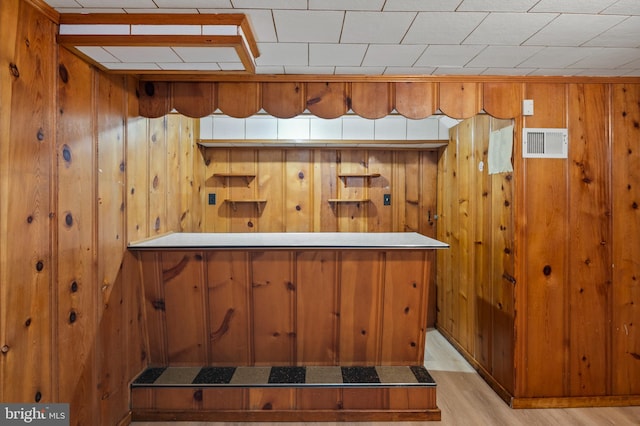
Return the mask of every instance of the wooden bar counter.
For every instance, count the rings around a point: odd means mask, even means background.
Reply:
[[[310,386],[306,383],[272,386],[265,383],[244,386],[228,386],[232,382],[186,387],[184,383],[172,390],[164,378],[160,389],[139,382],[132,387],[134,419],[159,419],[300,420],[301,413],[316,420],[435,419],[440,416],[435,401],[435,383],[422,383],[417,369],[424,364],[428,286],[430,273],[429,250],[447,248],[446,244],[416,233],[221,233],[199,234],[177,233],[128,245],[138,254],[145,296],[149,349],[149,367],[160,375],[167,368],[174,375],[207,367],[219,373],[251,368],[259,375],[275,367],[299,367],[298,372],[317,367],[340,367],[343,377],[348,368],[362,368],[377,372],[371,382],[361,382],[355,387],[338,383]],[[421,385],[381,378],[395,367],[411,367]],[[167,404],[167,394],[184,405]]]

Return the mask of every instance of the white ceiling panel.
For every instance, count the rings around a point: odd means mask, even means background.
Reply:
[[[193,62],[189,63],[159,63],[157,64],[160,68],[164,70],[181,71],[188,70],[192,69],[200,71],[217,71],[221,70],[220,66],[216,63],[204,63]],[[244,69],[241,63],[240,63],[236,70],[240,70]]]
[[[546,47],[536,53],[528,59],[518,65],[518,67],[531,68],[565,68],[577,62],[586,57],[594,54],[601,49],[598,48],[586,47],[573,48],[571,47]]]
[[[317,42],[324,43],[337,43],[339,42],[344,16],[344,12],[330,11],[311,11],[289,10],[274,10],[273,15],[275,23],[278,42],[297,42],[303,39],[308,42],[313,43]]]
[[[539,51],[541,47],[517,46],[489,46],[476,56],[476,57],[465,65],[469,67],[501,67],[516,67]]]
[[[234,47],[218,47],[214,48],[204,47],[174,47],[173,49],[184,62],[235,62],[242,63]]]
[[[118,62],[118,59],[101,47],[97,46],[78,46],[77,49],[83,53],[97,62],[101,63],[104,62]]]
[[[76,0],[82,7],[91,8],[150,8],[155,8],[157,7],[153,0]]]
[[[381,11],[385,1],[383,0],[309,0],[308,7],[311,10],[348,10],[357,11],[355,10],[364,11]]]
[[[506,45],[519,45],[528,39],[555,18],[557,14],[547,14],[543,13],[537,14],[501,13],[492,13],[486,17],[464,41],[464,44],[483,44]]]
[[[247,15],[260,52],[256,62],[256,74],[311,74],[418,75],[437,74],[474,75],[640,75],[640,0],[43,0],[61,13],[170,13],[181,14],[242,13]],[[180,55],[165,50],[162,55],[147,49],[143,55],[117,51],[123,61],[134,61],[139,68],[163,66],[188,69],[190,63],[194,72],[210,66],[233,71],[239,64],[235,58],[207,56],[204,51],[176,50]],[[85,48],[87,52],[107,58],[114,68],[126,69],[105,50]]]
[[[345,18],[344,26],[340,43],[371,43],[398,44],[406,33],[416,14],[412,12],[347,12]]]
[[[338,66],[358,66],[361,64],[368,46],[367,44],[309,44],[309,64],[312,66],[322,66],[329,63]]]
[[[476,12],[439,12],[429,13],[423,12],[418,14],[407,34],[402,41],[403,44],[459,44],[478,26],[487,15],[486,13]]]
[[[430,45],[425,51],[420,58],[416,61],[415,66],[425,67],[462,67],[470,61],[482,51],[487,46],[475,45]]]
[[[115,57],[122,62],[148,63],[149,62],[182,62],[179,56],[169,47],[155,47],[115,46],[106,46],[105,49]]]
[[[580,46],[624,20],[624,17],[615,15],[596,15],[574,14],[564,14],[559,16],[524,43],[528,45],[553,46]]]
[[[570,13],[583,13],[598,14],[616,2],[616,0],[540,0],[531,10],[531,12],[547,12]]]
[[[465,0],[455,9],[458,11],[480,11],[503,12],[526,12],[528,10],[540,0]]]
[[[115,70],[128,70],[132,69],[139,70],[161,70],[157,63],[150,62],[144,63],[129,62],[129,63],[116,62],[114,63],[102,63],[102,65],[108,69]]]
[[[623,66],[640,58],[640,53],[637,49],[623,48],[610,48],[606,49],[602,48],[595,53],[567,67],[570,68],[590,68],[603,70],[608,69],[614,69]]]
[[[290,65],[300,65],[304,66],[308,65],[308,44],[304,43],[259,43],[258,46],[260,52],[260,56],[256,60],[256,65],[263,66],[272,66],[281,65],[285,66]]]
[[[371,45],[367,51],[362,66],[409,66],[413,65],[426,48],[421,45]]]
[[[386,0],[383,11],[455,11],[461,0]]]
[[[628,18],[624,21],[587,42],[585,45],[590,46],[615,47],[640,47],[640,16],[633,16]]]

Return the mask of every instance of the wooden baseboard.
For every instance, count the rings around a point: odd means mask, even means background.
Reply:
[[[282,411],[278,410],[268,411],[263,410],[259,411],[248,410],[244,411],[228,410],[189,411],[183,410],[170,411],[148,410],[134,410],[132,421],[207,421],[226,422],[230,421],[239,422],[314,422],[336,421],[335,422],[351,421],[355,422],[360,421],[441,421],[441,413],[439,409],[430,409],[428,410],[385,411],[371,410],[344,410],[340,411],[326,410],[293,410]]]
[[[640,395],[626,395],[622,396],[598,396],[576,397],[542,397],[522,398],[514,397],[512,401],[512,407],[516,409],[554,408],[573,408],[596,407],[612,407],[635,406],[640,406]]]

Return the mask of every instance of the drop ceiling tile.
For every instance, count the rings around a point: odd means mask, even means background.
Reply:
[[[101,47],[97,46],[79,46],[75,48],[97,62],[118,62],[118,59],[112,55],[107,51]]]
[[[638,59],[623,65],[619,68],[624,69],[640,69],[640,59]]]
[[[77,35],[130,35],[130,25],[120,24],[96,25],[86,24],[88,25],[80,24],[64,24],[60,26],[59,33],[63,35],[70,35],[68,34]]]
[[[460,44],[474,30],[487,15],[486,13],[474,12],[437,12],[429,13],[421,12],[415,19],[406,35],[402,41],[403,44]]]
[[[273,13],[277,36],[279,42],[297,42],[301,40],[312,43],[316,42],[325,43],[337,43],[339,40],[344,16],[344,12],[330,11],[311,11],[289,10],[274,10]]]
[[[199,13],[197,9],[186,9],[188,8],[181,9],[165,8],[159,9],[161,8],[147,9],[142,8],[140,9],[125,9],[125,12],[129,14],[149,14],[154,13],[185,14],[197,14]]]
[[[104,48],[119,60],[123,62],[134,62],[138,63],[153,62],[182,62],[179,56],[169,47],[155,47],[115,46],[108,46]]]
[[[370,75],[382,75],[386,67],[336,67],[335,74],[344,74],[353,75],[357,74]]]
[[[574,75],[582,70],[577,69],[559,68],[560,69],[550,68],[541,68],[530,73],[529,75],[536,76],[570,76]]]
[[[640,16],[634,16],[629,18],[584,44],[587,46],[620,47],[640,47]]]
[[[308,44],[304,43],[258,43],[258,48],[260,52],[260,56],[256,60],[256,64],[260,66],[274,66],[281,65],[286,66],[290,65],[299,66],[308,66]]]
[[[415,65],[425,67],[461,67],[471,60],[483,50],[486,46],[476,45],[430,45],[416,62]]]
[[[335,66],[357,66],[361,64],[368,46],[367,44],[309,44],[309,65],[314,66],[332,65]]]
[[[285,74],[306,74],[304,75],[321,74],[326,75],[335,73],[335,68],[327,66],[328,67],[321,67],[317,66],[313,67],[291,66],[285,66]]]
[[[131,25],[131,34],[134,35],[202,35],[202,25]]]
[[[546,47],[541,50],[523,62],[518,65],[518,67],[531,68],[564,68],[580,60],[597,52],[600,48],[580,47]]]
[[[428,75],[432,74],[435,68],[431,67],[386,67],[384,73],[386,75]]]
[[[385,1],[383,0],[309,0],[309,10],[360,10],[381,11]]]
[[[173,49],[180,57],[185,62],[241,62],[241,61],[234,47],[174,47]]]
[[[106,68],[112,70],[160,70],[160,67],[155,63],[150,62],[146,63],[137,63],[133,62],[123,63],[122,62],[108,63],[100,63]]]
[[[465,44],[486,44],[509,45],[519,45],[532,36],[557,16],[556,14],[547,14],[541,13],[537,14],[525,13],[490,13],[463,42]]]
[[[624,20],[626,18],[615,15],[596,15],[574,14],[564,14],[559,16],[539,32],[524,43],[526,45],[553,46],[579,46],[587,42],[593,38]]]
[[[232,0],[232,4],[234,8],[242,8],[265,9],[307,9],[307,0]]]
[[[473,68],[451,67],[439,67],[434,71],[433,75],[480,75],[484,72],[486,68]]]
[[[574,0],[540,0],[529,12],[546,12],[569,13],[589,13],[598,14],[617,1],[615,0],[582,0],[578,1]]]
[[[219,62],[218,65],[222,71],[244,71],[245,69],[244,65],[240,62]]]
[[[540,47],[526,46],[489,46],[468,63],[464,66],[473,67],[483,67],[502,68],[515,67],[529,58],[542,49]]]
[[[410,66],[414,64],[418,58],[425,50],[425,45],[370,45],[367,51],[362,64],[364,66]]]
[[[57,8],[56,10],[60,13],[81,13],[85,14],[94,13],[125,13],[125,10],[121,8]]]
[[[414,18],[416,13],[410,12],[346,12],[340,43],[399,43],[402,39]]]
[[[527,12],[538,0],[465,0],[455,9],[458,11],[479,11],[502,12]]]
[[[256,66],[256,74],[286,74],[285,70],[283,66],[268,66],[260,67]]]
[[[610,77],[615,77],[624,76],[628,74],[628,70],[622,69],[601,69],[589,68],[591,69],[581,71],[573,75],[578,75]]]
[[[612,69],[623,66],[640,58],[640,49],[624,48],[602,48],[593,54],[569,66],[569,68],[577,68]]]
[[[154,0],[154,3],[160,8],[232,8],[231,1],[229,0],[178,0]]]
[[[483,71],[483,75],[495,75],[499,76],[520,75],[527,75],[535,70],[535,68],[488,68]]]
[[[220,67],[217,63],[213,62],[199,63],[193,62],[188,63],[158,63],[159,67],[164,70],[181,71],[189,71],[193,70],[198,71],[220,71]],[[244,69],[240,63],[240,69]]]
[[[74,0],[48,0],[47,3],[50,6],[54,8],[72,8],[81,7],[79,3]]]
[[[90,7],[105,8],[105,4],[110,8],[155,8],[157,7],[153,1],[154,0],[110,0],[107,2],[104,0],[76,0],[81,6],[86,7]]]
[[[460,0],[387,0],[384,6],[384,11],[455,11],[460,3]]]
[[[620,0],[606,9],[601,13],[605,14],[633,15],[640,15],[640,2],[637,0]]]

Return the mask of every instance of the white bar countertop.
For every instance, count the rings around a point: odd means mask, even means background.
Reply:
[[[159,237],[131,243],[127,246],[131,250],[274,250],[365,249],[383,249],[387,250],[410,249],[440,249],[449,248],[448,244],[414,232],[369,233],[364,232],[309,232],[305,233],[171,233]]]

